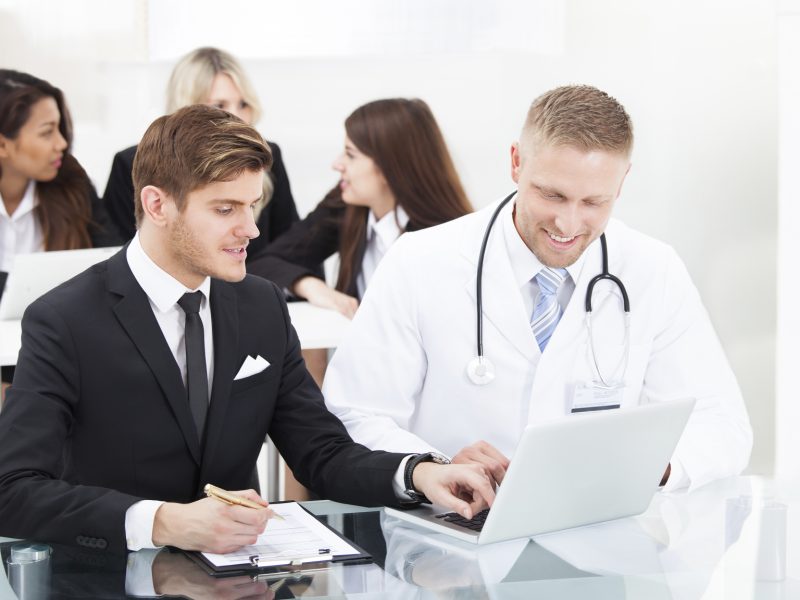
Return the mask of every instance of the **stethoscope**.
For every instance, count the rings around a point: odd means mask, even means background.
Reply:
[[[593,363],[601,385],[610,389],[617,386],[624,377],[627,368],[630,351],[630,304],[626,288],[620,279],[609,272],[607,242],[604,232],[600,237],[602,252],[602,272],[591,279],[587,287],[585,299],[586,323]],[[625,332],[625,348],[621,362],[622,366],[621,376],[615,381],[605,378],[601,371],[597,358],[592,327],[592,296],[595,285],[601,280],[609,280],[617,286],[622,295]],[[485,356],[483,346],[483,326],[482,295],[483,270],[485,253],[492,228],[501,211],[518,192],[514,191],[501,202],[492,215],[485,231],[478,259],[476,288],[477,340],[477,356],[470,360],[467,366],[467,376],[474,385],[485,385],[495,380],[496,372],[494,364]],[[619,370],[619,364],[614,372]]]

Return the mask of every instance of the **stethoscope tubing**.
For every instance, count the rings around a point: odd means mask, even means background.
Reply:
[[[627,291],[622,281],[617,277],[609,272],[608,261],[608,251],[605,233],[600,236],[602,256],[602,272],[591,279],[587,287],[585,299],[585,308],[587,315],[587,326],[595,369],[602,383],[608,387],[614,385],[607,382],[601,373],[597,359],[591,323],[592,309],[592,297],[595,285],[601,280],[609,280],[617,286],[622,296],[625,321],[625,346],[623,376],[627,368],[630,348],[630,303]],[[493,227],[501,211],[518,192],[514,191],[503,199],[492,214],[486,229],[481,245],[478,259],[476,283],[476,318],[477,358],[470,362],[478,365],[491,364],[485,357],[483,349],[483,327],[482,288],[484,260],[489,238]]]
[[[490,234],[494,224],[501,211],[516,194],[515,190],[503,199],[492,215],[486,229],[482,242],[479,254],[477,270],[476,289],[477,319],[477,354],[479,361],[483,359],[484,355],[483,350],[483,324],[482,320],[483,316],[482,305],[482,286],[484,258]]]

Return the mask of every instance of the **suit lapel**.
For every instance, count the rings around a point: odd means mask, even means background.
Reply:
[[[113,308],[115,315],[153,373],[166,398],[179,425],[189,449],[196,462],[200,463],[200,445],[190,411],[187,394],[179,369],[153,313],[146,295],[135,279],[128,265],[126,257],[127,246],[108,261],[109,290],[123,297]]]
[[[214,348],[214,373],[206,434],[206,440],[203,456],[204,465],[214,453],[224,426],[225,418],[230,401],[231,386],[240,362],[239,349],[239,316],[236,296],[232,286],[222,281],[211,279],[211,305]]]
[[[510,203],[498,217],[492,228],[484,260],[482,291],[483,315],[517,350],[531,362],[537,361],[542,356],[531,330],[519,289],[516,284],[513,272],[505,245],[501,221],[511,209]],[[485,209],[481,218],[475,220],[467,226],[461,248],[464,256],[473,266],[464,284],[472,299],[476,300],[477,263],[481,245],[489,219],[498,205],[494,204]],[[491,346],[487,344],[487,357],[491,358]]]

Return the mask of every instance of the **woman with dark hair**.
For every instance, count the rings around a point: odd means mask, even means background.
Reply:
[[[47,82],[25,73],[0,68],[0,295],[16,254],[42,251],[63,250],[116,245],[119,241],[108,221],[106,213],[86,173],[71,153],[72,125],[62,91]],[[10,370],[3,370],[3,381],[10,381]]]
[[[335,309],[351,318],[378,263],[391,244],[404,232],[431,227],[472,212],[442,135],[428,104],[418,99],[386,99],[368,103],[355,110],[345,121],[345,150],[332,167],[341,174],[341,180],[309,215],[248,263],[248,272],[271,279],[293,294],[319,306]],[[313,267],[339,251],[339,272],[335,290],[315,276]]]
[[[180,108],[194,104],[207,104],[227,111],[253,126],[261,117],[261,107],[255,90],[240,63],[230,54],[217,48],[203,47],[189,52],[174,67],[167,86],[167,112],[172,113]],[[256,222],[260,232],[259,237],[251,241],[247,252],[255,253],[288,229],[299,218],[280,149],[276,143],[268,142],[273,158],[272,168],[263,181],[264,200],[256,207]],[[125,240],[132,238],[136,231],[134,212],[134,191],[131,173],[137,146],[133,146],[115,154],[103,199],[113,222]]]

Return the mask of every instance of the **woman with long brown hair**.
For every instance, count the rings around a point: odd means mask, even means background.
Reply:
[[[28,74],[0,68],[0,295],[16,254],[42,251],[63,250],[115,245],[119,242],[109,223],[103,207],[86,173],[71,153],[72,125],[62,91],[47,82]],[[3,370],[3,381],[10,380],[10,370]]]
[[[335,309],[349,317],[353,316],[370,278],[382,256],[402,233],[443,223],[471,212],[472,208],[465,194],[440,130],[428,105],[420,99],[385,99],[368,103],[355,110],[345,121],[345,150],[332,166],[341,176],[340,181],[310,214],[248,263],[249,272],[271,279],[294,294],[316,305]],[[339,251],[339,272],[335,290],[314,275],[313,267]]]

